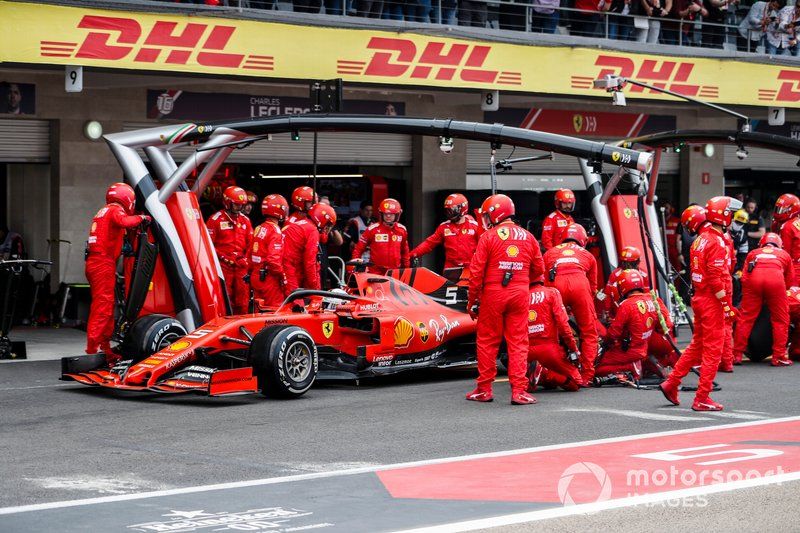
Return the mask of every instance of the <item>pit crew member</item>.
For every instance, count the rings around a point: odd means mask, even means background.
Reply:
[[[307,186],[301,186],[294,189],[290,199],[291,213],[287,220],[287,224],[295,222],[307,218],[307,214],[312,206],[316,203],[316,194],[312,188]]]
[[[549,214],[543,221],[541,243],[545,250],[549,250],[562,242],[567,229],[574,221],[571,215],[575,206],[575,196],[572,190],[568,189],[559,189],[555,195],[555,204],[556,210]]]
[[[497,194],[488,197],[482,204],[481,211],[483,222],[489,228],[479,239],[475,254],[470,263],[470,277],[467,308],[473,318],[477,317],[477,332],[476,336],[478,369],[477,387],[465,396],[467,400],[484,402],[493,401],[492,384],[496,375],[496,360],[501,342],[505,337],[508,351],[508,372],[511,389],[511,403],[520,405],[536,403],[536,399],[526,391],[529,383],[526,373],[529,344],[527,330],[530,280],[543,276],[543,264],[539,244],[532,234],[515,224],[511,218],[515,213],[514,203],[507,195]]]
[[[128,184],[116,183],[109,187],[106,193],[106,205],[97,212],[93,219],[87,242],[85,272],[91,291],[91,302],[87,328],[87,339],[86,354],[94,354],[100,351],[106,354],[109,362],[116,358],[112,353],[110,343],[114,327],[114,314],[116,267],[117,261],[121,253],[125,231],[151,221],[148,215],[134,215],[135,192]]]
[[[219,211],[210,217],[207,223],[208,231],[220,262],[230,303],[234,314],[243,314],[247,312],[249,300],[249,288],[244,278],[249,269],[248,254],[250,248],[253,232],[250,220],[241,212],[247,202],[247,194],[242,188],[235,186],[228,186],[223,193],[224,209]]]
[[[468,266],[476,247],[479,236],[479,229],[478,224],[468,213],[469,205],[465,195],[456,193],[448,196],[444,203],[445,215],[448,219],[440,224],[434,233],[410,252],[412,263],[416,258],[426,255],[432,251],[439,245],[443,244],[445,251],[444,269]]]
[[[528,392],[535,392],[537,386],[550,387],[560,387],[568,391],[577,391],[583,383],[578,366],[579,356],[578,347],[572,332],[560,293],[554,288],[544,286],[544,278],[540,277],[533,280],[531,287],[528,315],[528,336],[529,340],[528,363],[537,362],[531,377]]]
[[[352,259],[360,259],[365,250],[369,248],[372,266],[368,267],[370,271],[383,274],[390,269],[405,268],[410,266],[409,254],[408,235],[406,227],[398,222],[403,211],[398,200],[387,198],[380,202],[379,209],[378,208],[380,221],[369,226],[361,236],[353,251]]]
[[[773,339],[772,350],[772,366],[792,365],[786,354],[789,325],[789,303],[785,292],[791,287],[794,274],[790,257],[781,247],[781,239],[776,233],[766,233],[759,242],[759,247],[748,254],[745,263],[742,281],[743,292],[739,318],[737,323],[734,347],[734,362],[741,363],[753,326],[761,311],[763,304],[769,308]]]
[[[730,272],[727,265],[728,251],[723,236],[726,228],[730,225],[734,212],[741,207],[741,202],[729,197],[720,196],[712,198],[706,203],[705,214],[708,224],[701,228],[699,236],[692,245],[690,263],[694,294],[691,305],[695,313],[695,331],[690,344],[679,359],[673,371],[660,387],[665,397],[674,405],[679,405],[678,391],[681,381],[694,365],[701,364],[700,377],[692,409],[698,411],[718,411],[724,408],[710,398],[713,381],[721,361],[726,318],[735,318],[736,313],[732,305],[732,295],[726,288],[730,282]]]
[[[545,268],[547,272],[546,283],[559,290],[565,306],[570,309],[577,322],[580,336],[581,372],[584,383],[590,383],[594,375],[594,367],[598,344],[597,318],[594,302],[594,296],[597,291],[597,267],[595,257],[584,248],[588,241],[588,236],[584,228],[578,224],[572,224],[567,227],[563,243],[547,251],[544,256]]]
[[[319,244],[323,235],[327,234],[336,223],[336,213],[330,205],[318,203],[313,205],[308,211],[307,216],[291,224],[287,223],[283,228],[284,240],[284,270],[287,280],[287,294],[299,288],[310,289],[321,289],[320,271]]]
[[[250,267],[250,283],[254,293],[254,298],[262,300],[264,305],[268,307],[279,307],[288,294],[286,277],[283,266],[284,258],[284,239],[281,229],[281,225],[288,215],[289,208],[287,202],[283,196],[276,194],[270,194],[263,199],[261,205],[261,213],[265,218],[264,222],[254,229],[249,261]]]
[[[619,256],[620,260],[619,265],[609,276],[605,288],[597,294],[597,298],[600,302],[600,309],[612,319],[615,315],[621,299],[617,287],[619,281],[622,275],[625,270],[632,269],[640,271],[647,286],[648,280],[647,274],[639,270],[641,255],[640,250],[634,246],[626,246],[621,251]]]
[[[792,260],[793,266],[793,281],[792,286],[800,286],[800,199],[796,196],[792,194],[783,194],[776,201],[773,218],[774,224],[778,224],[780,229],[779,233],[783,243],[783,248],[789,255]]]

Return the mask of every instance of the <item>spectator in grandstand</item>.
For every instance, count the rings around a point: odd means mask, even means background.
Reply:
[[[381,18],[384,7],[384,0],[356,0],[355,4],[357,15],[362,17],[371,18]]]
[[[510,0],[499,5],[499,10],[498,23],[500,29],[516,31],[525,31],[526,25],[527,8],[524,4],[530,4],[531,0]]]
[[[622,40],[626,41],[630,40],[633,29],[633,20],[630,16],[631,12],[632,3],[636,3],[637,0],[611,0],[608,11],[615,15],[609,15],[608,26],[608,38]]]
[[[448,25],[457,25],[457,12],[458,4],[457,0],[441,0],[441,14],[436,14],[437,22]],[[435,8],[433,12],[437,12]]]
[[[636,29],[636,35],[635,40],[638,42],[645,42],[651,44],[658,44],[661,31],[661,21],[656,19],[666,17],[669,13],[671,9],[673,0],[639,0],[638,6],[635,0],[632,6],[633,15],[638,15],[634,20],[634,26]]]
[[[554,34],[556,31],[560,13],[559,15],[560,0],[532,0],[533,6],[532,11],[531,30],[535,32]]]
[[[703,5],[702,0],[673,0],[672,8],[669,13],[669,20],[664,23],[662,33],[662,43],[674,45],[692,46],[696,44],[693,39],[694,20],[699,16],[706,17],[708,12]]]
[[[246,0],[247,5],[245,5],[245,0],[243,0],[241,7],[248,7],[256,9],[273,10],[275,7],[275,0]]]
[[[609,10],[610,3],[605,0],[575,0],[574,5],[576,9],[581,10],[572,13],[571,35],[590,37],[596,37],[600,35],[600,24],[604,18],[599,13]]]
[[[458,8],[458,21],[459,25],[464,26],[480,27],[482,28],[486,26],[487,16],[487,2],[478,0],[460,0]]]
[[[722,26],[725,22],[728,6],[738,4],[740,0],[704,0],[703,4],[709,15],[703,17],[702,36],[702,47],[722,48],[725,38],[725,27]]]
[[[778,23],[779,11],[785,6],[785,0],[773,0],[769,2],[757,1],[751,6],[747,16],[742,21],[739,26],[739,30],[738,47],[740,51],[746,51],[755,52],[758,45],[763,44],[764,40],[765,32],[776,28]]]
[[[778,17],[778,24],[774,32],[767,32],[766,37],[766,53],[770,55],[785,55],[790,54],[794,56],[798,56],[798,50],[796,34],[797,25],[800,25],[800,9],[796,4],[792,6],[783,7],[779,12]]]

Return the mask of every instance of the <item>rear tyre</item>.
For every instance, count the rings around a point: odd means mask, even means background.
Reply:
[[[747,350],[747,357],[752,361],[758,362],[763,360],[771,355],[773,338],[772,335],[772,327],[770,319],[770,313],[767,307],[763,307],[761,312],[754,325],[749,338]]]
[[[142,317],[134,322],[122,343],[121,350],[124,357],[133,359],[134,364],[163,349],[187,334],[187,332],[181,323],[174,318],[164,315],[153,314]]]
[[[262,393],[265,397],[278,398],[298,398],[307,392],[315,382],[319,365],[317,348],[311,336],[302,328],[295,326],[278,325],[265,327],[254,337],[248,353]]]

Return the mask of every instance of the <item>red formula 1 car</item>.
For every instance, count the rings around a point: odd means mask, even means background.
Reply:
[[[115,389],[171,393],[192,392],[215,396],[261,392],[269,397],[297,397],[305,393],[319,377],[351,379],[392,373],[411,368],[445,367],[474,364],[476,324],[466,312],[467,279],[445,278],[423,267],[391,271],[385,276],[358,271],[350,277],[346,291],[297,290],[277,310],[246,315],[218,317],[187,334],[180,322],[164,315],[151,315],[140,318],[132,325],[123,347],[124,359],[109,368],[103,355],[62,358],[62,379]]]

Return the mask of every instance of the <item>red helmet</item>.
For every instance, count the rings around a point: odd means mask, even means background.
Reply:
[[[302,186],[294,189],[291,198],[291,206],[300,211],[304,212],[308,211],[307,204],[315,202],[315,194],[313,188],[306,186]]]
[[[681,215],[681,225],[692,233],[697,233],[702,225],[702,224],[706,222],[706,213],[704,208],[698,205],[693,205],[686,208]]]
[[[617,288],[621,298],[625,298],[632,290],[643,290],[645,286],[644,280],[641,274],[641,272],[635,269],[628,269],[623,271],[617,283]]]
[[[288,216],[289,208],[287,201],[282,195],[276,194],[272,194],[265,196],[261,204],[261,211],[263,216],[277,218],[281,223]]]
[[[134,189],[127,184],[118,182],[111,185],[106,192],[106,203],[116,203],[123,206],[124,209],[127,214],[132,214],[133,212],[136,199]]]
[[[229,186],[224,190],[223,197],[223,204],[226,209],[231,209],[233,205],[243,207],[247,202],[247,193],[241,187],[235,186]]]
[[[640,261],[641,257],[641,252],[637,247],[631,246],[627,246],[622,249],[620,256],[620,260],[627,262],[636,262]]]
[[[575,196],[572,190],[568,189],[559,189],[555,195],[555,205],[558,210],[566,213],[570,213],[574,210],[575,202]]]
[[[445,215],[448,220],[456,220],[467,213],[469,206],[468,201],[464,195],[459,193],[455,193],[447,196],[444,203]]]
[[[576,243],[581,247],[585,247],[588,242],[588,236],[586,231],[581,225],[576,223],[571,223],[567,228],[563,238],[562,243],[564,243],[568,241],[572,241]]]
[[[763,236],[761,238],[758,245],[760,247],[764,247],[768,245],[774,246],[778,248],[782,248],[782,241],[781,237],[777,234],[772,232],[768,232]]]
[[[776,200],[773,218],[779,222],[783,222],[792,218],[800,213],[800,198],[792,194],[783,194]]]
[[[318,203],[315,204],[309,209],[308,214],[309,219],[313,222],[321,232],[325,231],[336,224],[337,218],[336,212],[330,205]]]
[[[726,227],[730,226],[734,214],[741,206],[741,201],[725,196],[718,196],[710,199],[706,204],[706,218],[709,222]]]
[[[503,194],[496,194],[490,196],[485,199],[481,207],[481,215],[484,220],[484,224],[488,227],[495,225],[510,217],[514,216],[515,212],[515,207],[513,201],[507,196]]]
[[[258,200],[257,196],[254,192],[250,191],[246,191],[247,203],[254,204],[258,202]]]
[[[392,225],[398,221],[399,221],[402,211],[401,204],[396,200],[392,198],[386,198],[380,202],[378,210],[381,216],[380,217],[383,222],[387,224]],[[384,215],[391,214],[397,215],[392,223],[386,223]]]

